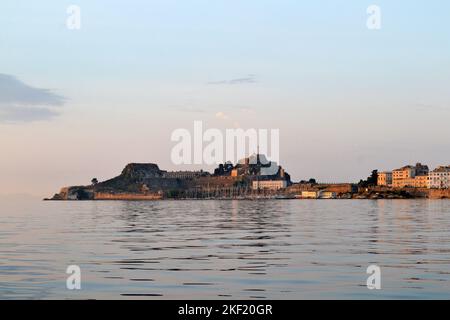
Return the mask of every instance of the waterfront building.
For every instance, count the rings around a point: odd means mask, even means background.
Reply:
[[[428,166],[426,165],[422,165],[421,163],[417,163],[415,167],[415,175],[418,176],[428,176],[429,172],[430,171]]]
[[[429,170],[428,166],[417,163],[416,166],[405,166],[399,169],[393,170],[392,175],[392,186],[397,188],[412,187],[419,188],[424,187],[428,187],[428,178]]]
[[[428,175],[426,176],[417,176],[413,178],[410,178],[398,180],[392,185],[397,188],[404,188],[408,187],[413,188],[428,188],[429,186],[429,177]]]
[[[428,188],[429,184],[429,176],[428,174],[426,175],[417,175],[414,179],[413,187],[418,188]]]
[[[337,198],[337,194],[334,192],[324,191],[320,193],[319,198],[322,199],[335,199]]]
[[[415,168],[412,166],[405,166],[401,168],[393,170],[392,174],[393,182],[393,186],[396,187],[400,187],[401,184],[403,184],[403,180],[415,178]]]
[[[446,189],[450,188],[450,166],[442,166],[437,168],[429,173],[429,183],[428,187],[434,189]]]
[[[301,194],[301,198],[308,199],[318,199],[321,193],[320,191],[302,191]]]
[[[337,197],[337,193],[335,192],[326,191],[320,190],[322,191],[302,191],[299,198],[306,199],[336,199]]]
[[[288,184],[286,180],[256,180],[252,182],[252,189],[255,190],[278,190],[286,188]]]
[[[378,173],[378,178],[377,185],[380,186],[391,186],[393,182],[393,173],[391,172],[380,172],[382,173]]]
[[[402,179],[402,180],[397,181],[395,187],[402,188],[408,187],[415,188],[428,188],[429,182],[429,176],[427,175],[425,176],[417,176],[413,178]]]

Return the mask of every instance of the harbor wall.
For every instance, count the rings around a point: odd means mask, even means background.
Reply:
[[[124,193],[120,193],[116,194],[112,193],[106,193],[96,192],[94,195],[94,200],[160,200],[163,198],[162,195],[158,194],[142,194]]]

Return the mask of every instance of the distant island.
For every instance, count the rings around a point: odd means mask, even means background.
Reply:
[[[294,183],[285,169],[274,162],[268,161],[264,155],[255,154],[240,161],[234,165],[230,162],[221,164],[211,173],[204,171],[165,171],[160,169],[157,164],[149,163],[131,163],[127,165],[119,176],[102,182],[93,177],[90,185],[65,187],[52,197],[44,200],[154,200],[175,199],[179,200],[188,199],[240,199],[244,200],[271,199],[411,199],[418,198],[443,199],[450,198],[450,166],[442,166],[432,171],[419,163],[414,166],[407,166],[388,172],[380,172],[373,170],[371,176],[357,183],[324,184],[318,182],[313,178]]]

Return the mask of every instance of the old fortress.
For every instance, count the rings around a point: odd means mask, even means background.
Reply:
[[[450,198],[450,166],[442,166],[430,171],[428,166],[418,163],[414,166],[410,165],[388,172],[373,171],[371,176],[366,180],[361,180],[358,184],[354,183],[329,184],[319,183],[314,179],[293,183],[290,176],[283,167],[274,162],[268,160],[263,154],[254,154],[234,164],[228,162],[221,164],[211,173],[204,171],[169,171],[161,170],[156,163],[132,163],[127,165],[119,176],[99,183],[94,177],[91,185],[66,187],[53,196],[52,200],[144,200],[167,199],[258,199],[262,198],[279,199],[395,199],[426,198],[435,199]]]

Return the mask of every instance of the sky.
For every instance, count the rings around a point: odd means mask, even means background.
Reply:
[[[198,169],[198,166],[177,166],[171,160],[171,133],[180,127],[193,131],[194,120],[203,121],[205,128],[259,128],[280,130],[280,163],[295,180],[314,178],[326,182],[348,182],[367,177],[372,169],[386,170],[418,162],[426,163],[432,167],[450,164],[450,26],[448,1],[396,1],[200,0],[117,1],[105,0],[45,0],[37,1],[1,0],[0,5],[0,194],[27,194],[50,196],[63,186],[89,184],[93,177],[103,180],[118,175],[126,164],[132,162],[152,162],[167,170]],[[377,5],[381,11],[381,30],[372,30],[367,27],[369,5]],[[73,30],[67,27],[69,5],[79,5],[81,28]]]

